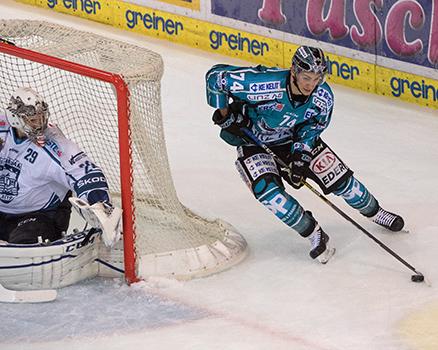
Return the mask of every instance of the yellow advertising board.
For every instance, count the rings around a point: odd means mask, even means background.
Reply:
[[[333,54],[326,54],[328,70],[327,80],[331,82],[370,92],[375,92],[375,65]],[[284,43],[284,67],[290,67],[293,55],[298,47],[296,44]]]
[[[298,45],[205,21],[133,4],[117,0],[17,0],[17,1],[57,11],[108,24],[126,30],[190,46],[196,48],[269,66],[290,67],[291,59]],[[328,81],[344,85],[361,90],[391,97],[433,108],[438,109],[438,81],[382,67],[355,59],[328,53]],[[160,0],[164,2],[199,10],[200,0],[193,1],[175,0]]]
[[[34,4],[34,5],[50,9],[63,13],[77,16],[108,24],[112,24],[112,19],[113,9],[116,2],[111,0],[31,0],[33,1],[25,0],[19,0],[19,2],[30,3]]]
[[[376,65],[376,93],[380,95],[388,96],[405,101],[414,103],[431,108],[438,109],[438,81],[416,75],[382,67]]]
[[[172,14],[154,9],[147,8],[123,2],[118,4],[114,9],[114,21],[113,25],[123,29],[183,44],[204,50],[259,63],[270,65],[277,65],[282,62],[282,58],[283,46],[281,41],[267,38],[261,36],[238,30],[200,21],[189,17]]]

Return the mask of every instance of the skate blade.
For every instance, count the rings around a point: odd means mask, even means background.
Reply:
[[[322,254],[317,257],[317,259],[321,264],[325,264],[332,258],[336,251],[336,249],[334,248],[327,248]]]

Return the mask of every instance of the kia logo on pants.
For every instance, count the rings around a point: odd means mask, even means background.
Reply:
[[[331,152],[327,151],[325,152],[319,156],[317,158],[312,166],[312,170],[315,174],[319,174],[323,173],[327,171],[334,165],[336,160],[336,156]]]

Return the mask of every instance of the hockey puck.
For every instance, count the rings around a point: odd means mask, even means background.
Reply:
[[[423,275],[415,274],[417,275],[412,275],[411,277],[411,281],[414,282],[422,282],[424,281],[424,277]]]

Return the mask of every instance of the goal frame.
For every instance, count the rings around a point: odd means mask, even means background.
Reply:
[[[118,74],[112,73],[51,56],[3,42],[0,42],[0,52],[1,52],[27,60],[32,61],[105,82],[113,85],[116,94],[117,104],[119,147],[120,169],[121,200],[123,212],[123,235],[124,257],[124,268],[125,278],[128,283],[132,283],[139,280],[136,274],[136,267],[135,263],[136,259],[134,246],[135,234],[134,230],[133,191],[133,181],[131,168],[131,163],[130,122],[129,93],[129,89],[123,78]]]

